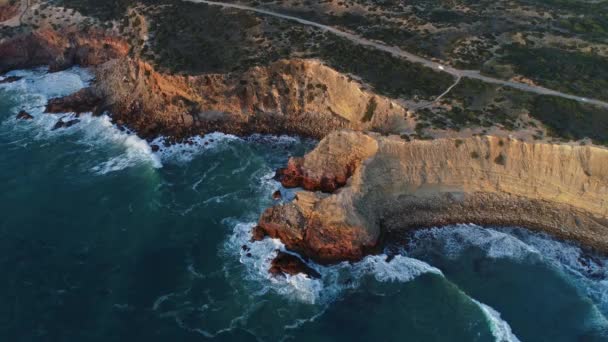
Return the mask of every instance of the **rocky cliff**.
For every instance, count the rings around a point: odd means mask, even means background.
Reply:
[[[413,124],[404,108],[390,100],[361,89],[362,85],[315,60],[281,60],[266,66],[255,67],[241,74],[209,74],[197,76],[168,75],[155,71],[152,66],[142,61],[123,58],[112,61],[99,67],[96,88],[97,93],[110,104],[115,120],[126,123],[145,137],[161,134],[182,137],[214,131],[220,131],[239,135],[255,133],[296,134],[320,138],[337,129],[348,128],[357,130],[374,128],[378,130],[412,128]]]
[[[55,30],[49,27],[20,33],[0,41],[0,73],[13,69],[49,65],[51,71],[63,69],[73,65],[93,66],[97,76],[92,88],[79,95],[57,100],[52,105],[54,112],[77,107],[84,111],[83,104],[90,103],[94,104],[90,111],[108,110],[116,122],[127,125],[144,137],[151,138],[162,134],[179,138],[216,131],[241,135],[254,133],[295,134],[320,138],[337,129],[374,130],[385,132],[412,130],[416,124],[405,108],[390,99],[374,94],[357,81],[326,66],[318,60],[302,59],[279,60],[266,66],[254,67],[242,73],[191,75],[166,74],[156,71],[153,66],[136,57],[129,57],[130,43],[107,32],[92,29],[82,32],[69,29]],[[87,100],[83,95],[91,96]]]
[[[87,66],[93,66],[101,64],[113,59],[126,56],[130,47],[128,43],[121,38],[107,34],[109,33],[93,30],[83,32],[73,29],[54,30],[50,29],[39,29],[34,31],[28,30],[0,41],[0,73],[15,69],[28,68],[48,65],[51,71],[63,69],[76,65]]]
[[[293,184],[289,178],[282,177],[285,185],[317,184],[318,180],[340,178],[351,175],[344,187],[330,193],[299,191],[294,201],[271,208],[264,212],[256,229],[257,237],[267,235],[279,238],[291,249],[320,262],[330,263],[345,260],[355,260],[381,246],[383,236],[405,232],[409,229],[460,223],[473,223],[496,226],[520,226],[541,230],[560,237],[579,241],[603,251],[608,251],[608,150],[593,147],[524,142],[488,136],[457,139],[418,140],[407,142],[397,137],[382,137],[358,132],[344,131],[330,134],[317,148],[303,158],[290,160],[290,166],[299,171],[301,183]]]

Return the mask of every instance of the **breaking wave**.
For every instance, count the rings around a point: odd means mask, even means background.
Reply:
[[[474,247],[484,252],[485,256],[489,258],[505,258],[518,262],[537,262],[549,265],[563,275],[565,279],[590,298],[597,305],[601,312],[608,313],[608,258],[584,250],[573,243],[558,240],[543,233],[534,232],[521,228],[485,228],[475,225],[464,224],[447,227],[426,229],[414,232],[407,251],[412,254],[417,254],[429,249],[453,259],[458,257],[468,248]]]
[[[52,73],[48,73],[46,68],[13,71],[7,76],[18,76],[22,78],[15,82],[0,85],[0,90],[9,93],[15,103],[12,107],[11,116],[2,123],[20,136],[25,132],[34,140],[41,142],[55,139],[59,137],[73,137],[77,143],[89,147],[87,152],[106,151],[110,145],[112,154],[105,159],[89,169],[93,172],[99,174],[105,174],[141,164],[147,164],[154,168],[163,167],[160,158],[152,152],[151,148],[147,142],[128,130],[120,129],[111,122],[110,118],[106,115],[95,117],[88,113],[78,116],[72,113],[56,114],[44,114],[45,106],[49,99],[69,95],[89,85],[94,76],[87,70],[82,68],[74,67],[68,70]],[[78,124],[65,128],[53,129],[59,119],[66,121],[79,119]],[[18,120],[14,117],[20,110],[24,110],[33,116],[32,120],[24,121]]]

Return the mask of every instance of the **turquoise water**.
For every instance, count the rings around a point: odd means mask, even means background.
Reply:
[[[48,75],[44,69],[12,72],[25,78],[0,88],[0,202],[3,208],[0,223],[0,335],[3,341],[371,341],[608,341],[608,260],[571,245],[520,229],[484,229],[471,224],[416,232],[408,245],[391,246],[400,253],[389,261],[385,255],[371,256],[358,263],[324,267],[313,265],[323,276],[319,281],[299,276],[275,279],[267,275],[269,260],[283,246],[276,240],[249,243],[249,231],[264,208],[273,204],[271,194],[281,186],[271,179],[275,168],[283,166],[290,155],[303,155],[315,143],[290,137],[252,137],[243,139],[216,133],[195,140],[193,144],[173,145],[153,154],[148,144],[132,134],[114,128],[107,117],[82,116],[79,124],[67,129],[51,131],[58,117],[41,113],[47,98],[69,94],[88,84],[91,75],[78,68]],[[31,121],[18,121],[13,118],[23,108],[36,117]],[[294,194],[282,188],[287,201]]]

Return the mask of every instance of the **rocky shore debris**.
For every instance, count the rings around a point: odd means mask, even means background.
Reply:
[[[57,121],[57,123],[53,126],[52,130],[54,130],[71,127],[72,126],[80,122],[80,120],[78,119],[72,119],[65,121],[62,118]]]
[[[1,79],[0,80],[0,84],[11,83],[18,81],[22,79],[22,77],[16,76],[7,76],[9,77],[5,77]]]
[[[32,120],[34,117],[30,114],[24,110],[22,110],[16,115],[16,119],[23,120]]]
[[[274,276],[295,275],[299,273],[304,274],[310,278],[317,279],[321,277],[321,274],[309,266],[301,259],[297,256],[281,251],[279,251],[276,257],[273,259],[271,267],[268,272]]]
[[[75,93],[64,97],[50,99],[47,104],[45,110],[46,113],[73,113],[80,114],[88,112],[96,113],[103,100],[95,95],[91,88],[85,88]]]

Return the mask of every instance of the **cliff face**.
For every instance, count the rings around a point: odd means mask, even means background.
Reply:
[[[194,76],[172,75],[158,72],[149,64],[141,60],[127,57],[130,47],[127,42],[106,32],[96,31],[80,32],[68,29],[57,31],[49,27],[19,34],[11,38],[0,41],[0,73],[13,69],[49,65],[51,72],[75,65],[95,67],[97,78],[91,90],[86,90],[91,99],[73,97],[57,101],[57,110],[81,107],[83,103],[95,103],[94,111],[109,110],[117,122],[128,126],[147,138],[165,135],[182,138],[214,131],[219,131],[241,135],[255,133],[296,134],[320,138],[337,129],[373,130],[397,132],[415,127],[414,119],[408,116],[406,109],[389,99],[365,90],[362,84],[314,60],[281,60],[264,67],[254,67],[241,74],[210,74]],[[73,99],[79,100],[76,104],[69,103]]]
[[[239,134],[260,133],[297,134],[321,138],[330,132],[340,128],[356,129],[411,128],[413,123],[407,116],[404,108],[388,99],[363,90],[360,84],[315,60],[282,60],[265,67],[255,67],[242,74],[218,74],[195,76],[166,75],[157,72],[146,62],[127,59],[119,59],[103,65],[98,70],[97,92],[112,105],[114,119],[127,123],[144,136],[153,136],[160,133],[179,137],[215,131]]]
[[[303,175],[330,177],[352,166],[351,155],[359,155],[363,157],[345,186],[331,194],[301,192],[293,202],[268,209],[262,216],[257,229],[258,235],[264,234],[280,238],[291,248],[321,262],[333,262],[356,259],[380,244],[383,236],[403,232],[409,229],[460,223],[507,226],[516,225],[544,231],[560,237],[581,241],[603,251],[608,251],[608,150],[593,147],[527,143],[516,140],[493,137],[474,137],[462,140],[446,139],[406,142],[398,138],[373,136],[358,132],[336,132],[328,136],[317,149],[297,162]],[[331,140],[343,140],[346,135],[348,144],[332,144]],[[331,154],[321,151],[327,143],[331,144]],[[361,155],[360,150],[370,151]]]
[[[51,71],[67,68],[74,65],[89,66],[99,65],[109,60],[126,56],[129,50],[129,44],[122,39],[92,30],[88,32],[83,32],[67,29],[57,31],[50,29],[41,29],[20,34],[0,42],[0,73],[15,69],[28,68],[45,65],[49,66]]]

